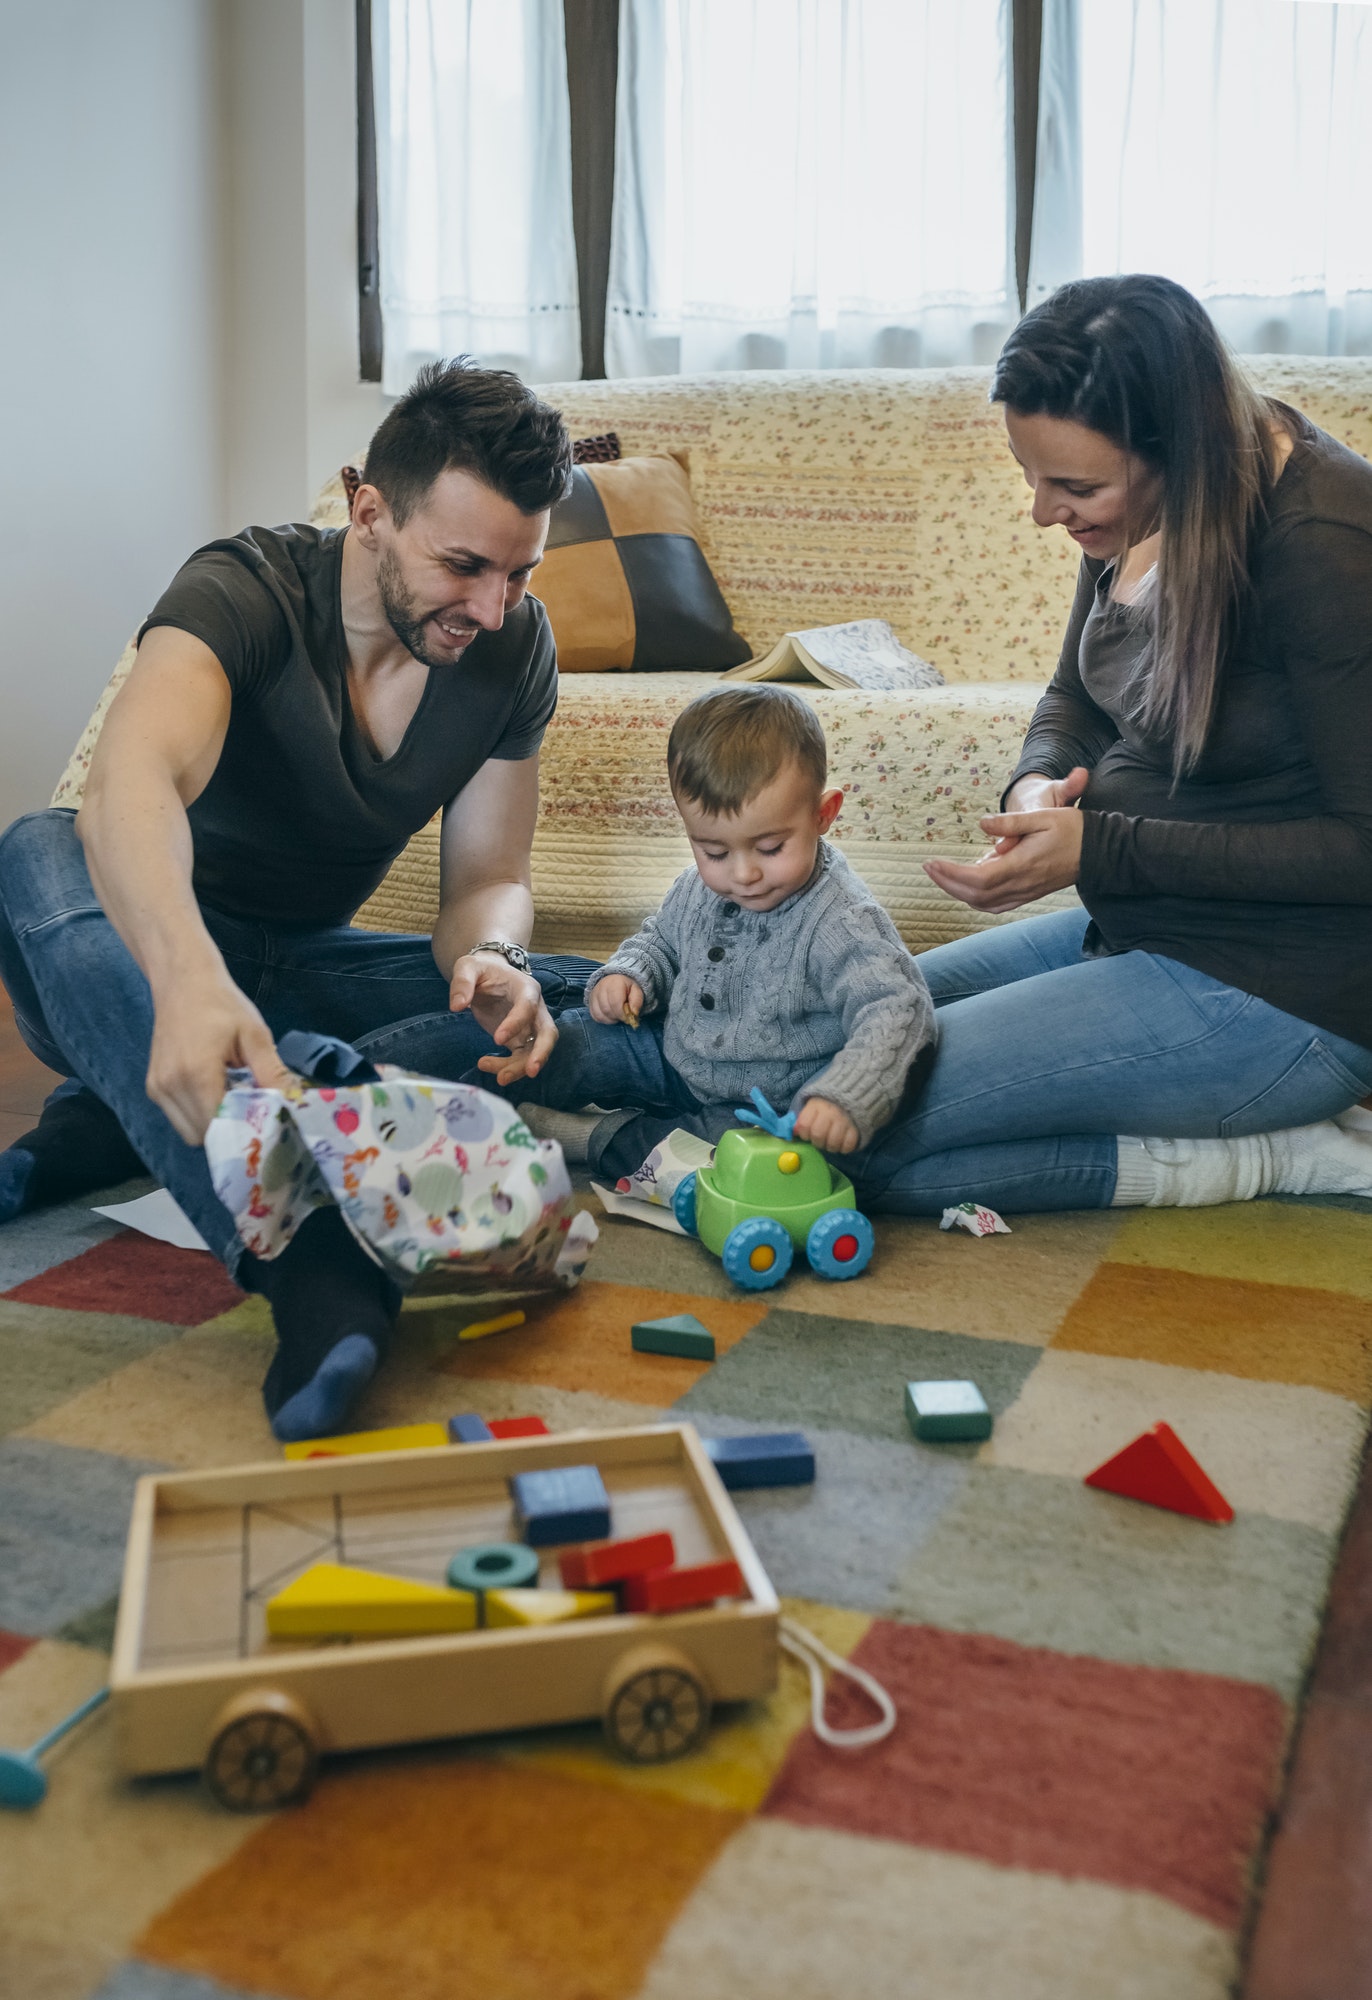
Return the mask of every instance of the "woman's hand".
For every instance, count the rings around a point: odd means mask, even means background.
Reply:
[[[973,908],[993,913],[1010,912],[1057,890],[1074,885],[1079,875],[1083,832],[1082,816],[1074,806],[995,814],[982,819],[981,828],[995,843],[989,853],[972,865],[939,859],[925,864],[925,873],[945,892]]]
[[[587,1000],[587,1007],[593,1019],[602,1024],[627,1023],[635,1026],[644,1008],[645,997],[638,983],[621,974],[611,973],[597,981]]]
[[[1090,775],[1086,767],[1075,767],[1064,779],[1056,780],[1037,774],[1027,774],[1017,781],[1006,796],[1003,812],[1015,814],[1066,807],[1076,804],[1086,789]],[[1016,836],[1001,836],[990,853],[1008,853],[1014,844]]]

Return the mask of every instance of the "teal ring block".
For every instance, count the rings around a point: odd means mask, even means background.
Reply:
[[[483,1544],[461,1551],[452,1558],[447,1571],[447,1581],[452,1587],[480,1594],[488,1590],[534,1587],[538,1584],[541,1562],[534,1549],[524,1544]]]

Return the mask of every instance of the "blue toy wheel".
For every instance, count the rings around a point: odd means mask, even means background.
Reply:
[[[808,1234],[806,1248],[808,1260],[816,1275],[833,1280],[845,1280],[859,1275],[869,1265],[874,1249],[874,1231],[868,1219],[854,1208],[836,1208],[817,1218]]]
[[[721,1259],[725,1273],[733,1282],[748,1290],[768,1289],[782,1282],[792,1263],[793,1247],[789,1234],[779,1222],[768,1216],[754,1216],[736,1225],[725,1241]]]
[[[674,1218],[687,1234],[693,1236],[697,1235],[696,1218],[696,1174],[693,1170],[679,1182],[673,1194],[672,1207]]]

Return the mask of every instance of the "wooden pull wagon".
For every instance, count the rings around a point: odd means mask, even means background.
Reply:
[[[111,1701],[120,1767],[132,1776],[201,1768],[216,1799],[234,1810],[263,1810],[305,1797],[321,1754],[600,1718],[617,1753],[646,1764],[686,1753],[704,1739],[713,1703],[761,1697],[776,1684],[779,1604],[740,1520],[691,1425],[665,1425],[143,1478],[136,1490],[111,1671]],[[508,1481],[513,1473],[588,1464],[598,1466],[610,1496],[615,1539],[670,1530],[680,1566],[732,1558],[742,1572],[744,1595],[697,1609],[654,1615],[618,1612],[557,1624],[380,1640],[280,1641],[267,1634],[266,1602],[317,1562],[345,1563],[439,1586],[458,1550],[518,1538]],[[547,1580],[556,1582],[558,1550],[538,1551]]]

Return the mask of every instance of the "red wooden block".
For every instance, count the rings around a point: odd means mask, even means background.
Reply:
[[[1227,1523],[1233,1519],[1234,1510],[1169,1425],[1161,1421],[1091,1473],[1084,1480],[1088,1486],[1214,1523]]]
[[[550,1435],[549,1427],[544,1420],[536,1416],[526,1416],[501,1419],[487,1419],[488,1427],[493,1438],[504,1439],[534,1436]]]
[[[568,1589],[592,1589],[623,1582],[652,1570],[671,1569],[675,1561],[675,1548],[671,1533],[658,1532],[635,1538],[567,1549],[560,1553],[559,1564],[562,1585]]]
[[[622,1587],[622,1602],[626,1612],[664,1612],[699,1607],[713,1603],[718,1597],[736,1597],[744,1594],[743,1578],[737,1563],[731,1560],[720,1561],[678,1568],[660,1569],[626,1579]]]

